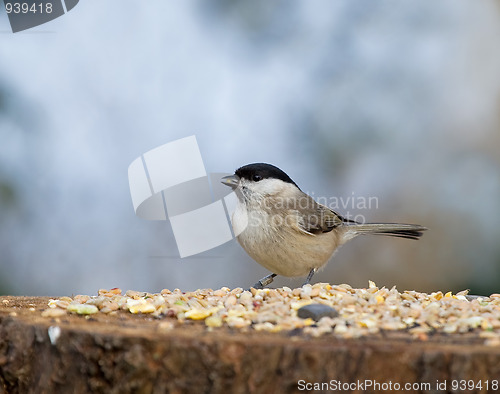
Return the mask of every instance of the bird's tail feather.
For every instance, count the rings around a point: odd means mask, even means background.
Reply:
[[[391,236],[418,240],[423,234],[423,232],[428,229],[420,225],[408,224],[386,223],[368,223],[366,224],[353,224],[351,229],[358,235],[370,234]]]

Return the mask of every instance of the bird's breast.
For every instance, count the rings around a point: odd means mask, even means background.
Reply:
[[[299,276],[306,275],[313,268],[318,268],[325,264],[336,248],[337,241],[334,232],[316,235],[307,234],[298,227],[299,218],[297,211],[282,211],[278,213],[271,210],[259,209],[249,209],[243,204],[239,204],[232,217],[233,228],[239,242],[248,254],[259,263],[271,271],[279,275],[290,276]]]

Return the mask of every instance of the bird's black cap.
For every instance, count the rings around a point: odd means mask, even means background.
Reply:
[[[293,184],[300,189],[296,183],[283,171],[277,167],[273,165],[265,163],[253,163],[241,167],[235,171],[235,175],[241,178],[244,178],[248,180],[255,180],[254,176],[260,177],[260,179],[272,178],[281,180],[287,183]]]

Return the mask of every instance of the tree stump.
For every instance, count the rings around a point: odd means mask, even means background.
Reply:
[[[47,297],[0,297],[0,393],[191,393],[286,393],[337,390],[348,392],[396,392],[401,391],[429,393],[497,392],[500,378],[500,346],[486,346],[476,333],[431,336],[424,341],[414,339],[405,332],[388,333],[355,339],[339,339],[331,335],[312,338],[298,332],[264,333],[250,329],[246,332],[222,327],[210,331],[200,322],[176,323],[170,330],[164,327],[165,320],[120,311],[113,315],[98,314],[89,316],[66,315],[59,318],[42,317],[40,312],[47,307]]]

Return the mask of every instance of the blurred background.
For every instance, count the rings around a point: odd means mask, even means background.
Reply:
[[[176,139],[196,134],[207,172],[230,172],[244,164],[263,161],[275,164],[287,172],[302,189],[317,196],[335,196],[349,202],[337,209],[342,215],[362,215],[368,221],[419,223],[430,229],[419,242],[381,237],[361,237],[343,246],[314,280],[366,288],[368,280],[401,290],[438,291],[470,289],[477,295],[500,291],[500,5],[495,1],[473,2],[458,0],[405,2],[346,0],[334,2],[315,0],[305,2],[205,0],[179,2],[112,0],[80,2],[71,12],[47,24],[14,35],[2,5],[0,13],[0,294],[47,295],[95,294],[99,288],[121,288],[157,292],[164,288],[191,289],[248,286],[269,273],[247,256],[235,240],[201,255],[180,259],[169,222],[144,221],[135,216],[129,192],[127,168],[142,153]],[[278,278],[275,285],[299,286],[304,279]],[[377,199],[370,207],[357,204],[370,196]]]

